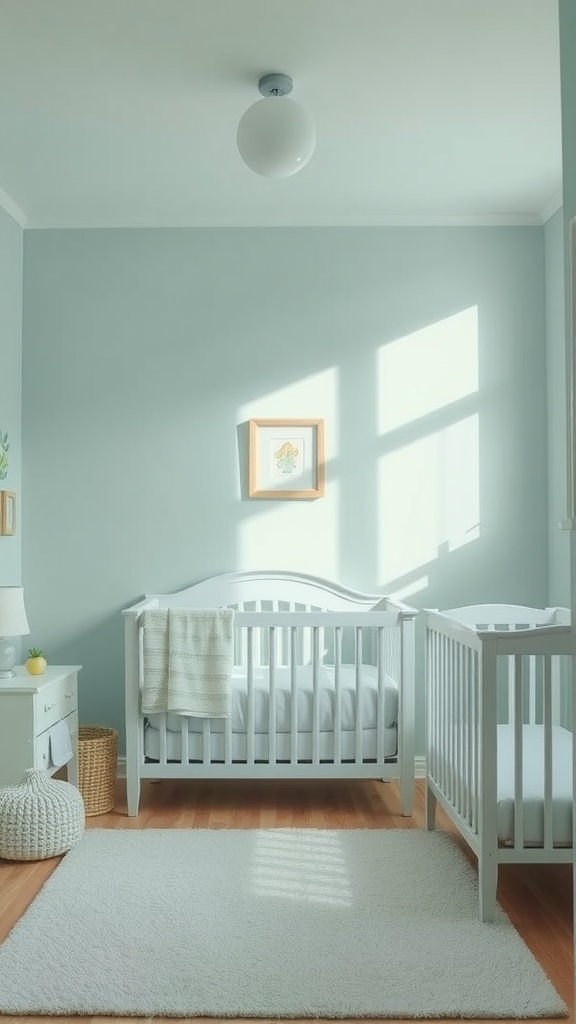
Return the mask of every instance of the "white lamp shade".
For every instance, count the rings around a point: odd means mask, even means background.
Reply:
[[[25,609],[23,595],[23,587],[0,587],[0,636],[6,637],[27,635],[30,631]]]
[[[237,132],[237,144],[241,157],[252,170],[261,175],[272,177],[289,177],[304,167],[310,159],[314,151],[316,140],[314,123],[306,111],[296,102],[283,96],[266,98],[258,101],[247,110],[240,121]]]

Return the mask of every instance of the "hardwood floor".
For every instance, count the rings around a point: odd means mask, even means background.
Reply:
[[[225,828],[232,829],[298,827],[326,829],[367,828],[423,828],[423,783],[418,780],[415,812],[412,818],[402,818],[397,783],[365,782],[326,782],[224,781],[206,782],[180,781],[143,784],[140,814],[135,818],[127,818],[123,779],[117,782],[117,802],[113,812],[86,820],[87,828]],[[570,865],[506,865],[500,868],[498,900],[570,1009],[569,1024],[574,1024],[572,870]],[[59,862],[59,858],[29,864],[0,861],[0,942],[4,938]],[[62,1018],[0,1016],[3,1024],[45,1024]],[[112,1024],[122,1018],[69,1017],[70,1022],[106,1021]],[[439,811],[438,826],[452,830],[446,818]],[[461,843],[463,850],[474,861],[465,844]]]

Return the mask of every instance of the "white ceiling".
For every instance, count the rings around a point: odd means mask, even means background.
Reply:
[[[557,0],[0,0],[0,182],[3,205],[29,226],[358,225],[438,223],[540,223],[559,205],[561,188],[561,134]],[[293,97],[314,114],[318,147],[308,166],[295,176],[281,181],[255,175],[240,160],[235,141],[238,120],[258,98],[257,80],[267,71],[282,71],[294,77]]]

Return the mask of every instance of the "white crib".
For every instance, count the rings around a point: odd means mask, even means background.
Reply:
[[[572,860],[572,663],[574,636],[570,626],[570,611],[558,608],[538,609],[518,606],[484,605],[439,611],[426,609],[426,709],[427,731],[426,781],[426,827],[433,830],[438,800],[478,858],[481,920],[490,921],[494,916],[499,864],[513,862],[568,862]]]
[[[400,778],[403,814],[412,814],[414,779],[415,653],[414,609],[381,596],[361,594],[321,578],[281,571],[254,571],[218,575],[171,595],[152,595],[124,610],[125,634],[126,767],[128,815],[138,814],[141,779],[203,778]],[[234,608],[234,667],[232,675],[232,714],[226,720],[143,714],[140,699],[144,675],[142,612],[147,609],[220,608]]]

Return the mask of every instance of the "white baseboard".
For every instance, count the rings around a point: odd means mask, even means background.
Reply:
[[[425,777],[426,761],[425,757],[422,754],[415,757],[415,778],[421,778]],[[119,778],[126,778],[126,760],[125,756],[119,756],[117,766],[117,774]]]

